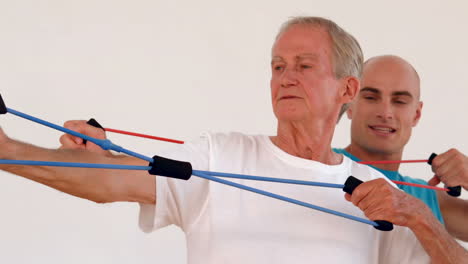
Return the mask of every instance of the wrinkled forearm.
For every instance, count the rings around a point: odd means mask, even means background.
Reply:
[[[154,197],[150,186],[154,181],[154,177],[150,175],[145,171],[139,171],[81,168],[38,166],[11,165],[2,165],[0,169],[43,184],[66,193],[100,203],[119,201],[137,201],[147,203],[154,203]],[[49,161],[91,163],[139,165],[147,165],[145,161],[140,161],[132,157],[112,155],[106,156],[82,150],[64,149],[55,150],[42,148],[10,139],[0,145],[0,156],[4,159]]]
[[[431,215],[428,217],[420,217],[416,224],[410,227],[413,232],[423,247],[430,257],[432,263],[457,264],[468,263],[468,251],[461,246],[446,230],[439,221]]]

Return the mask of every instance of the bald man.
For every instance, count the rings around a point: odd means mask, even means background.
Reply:
[[[356,161],[364,160],[368,161],[383,160],[401,160],[404,148],[410,138],[413,129],[418,123],[421,116],[423,104],[420,100],[420,82],[418,74],[412,66],[400,57],[387,55],[371,58],[364,65],[361,87],[359,94],[348,110],[347,115],[352,120],[351,127],[351,144],[344,149],[335,149],[335,151],[344,154]],[[448,231],[454,236],[464,241],[468,241],[468,227],[462,223],[468,218],[468,201],[448,196],[446,193],[400,185],[399,188],[408,193],[401,196],[401,203],[397,209],[407,226],[411,228],[433,260],[438,260],[445,263],[460,263],[460,261],[468,261],[468,254],[447,232],[443,226],[444,221]],[[436,185],[442,181],[449,186],[455,186],[460,185],[467,189],[468,177],[468,158],[457,150],[452,149],[436,157],[433,162],[432,169],[436,174],[430,181],[430,185]],[[390,179],[394,180],[426,184],[424,180],[402,176],[398,171],[400,163],[394,164],[378,164],[374,167]],[[352,202],[361,207],[356,199]]]

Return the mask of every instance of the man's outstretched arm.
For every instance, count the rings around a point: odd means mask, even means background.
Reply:
[[[146,171],[80,168],[36,166],[12,165],[1,165],[0,169],[23,177],[72,195],[99,203],[105,203],[119,201],[127,201],[154,204],[156,195],[155,192],[155,177]],[[76,149],[46,149],[12,139],[6,136],[0,127],[0,159],[27,160],[50,161],[92,163],[134,165],[148,166],[147,162],[139,159],[122,155],[104,155],[84,150]]]

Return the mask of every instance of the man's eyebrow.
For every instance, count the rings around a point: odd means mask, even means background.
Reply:
[[[295,55],[295,60],[310,59],[316,60],[318,59],[318,55],[313,53],[302,53],[304,54],[300,54],[296,56]],[[278,56],[274,56],[271,61],[273,64],[273,62],[284,61],[284,59],[282,57]]]
[[[406,91],[395,91],[397,92],[393,92],[392,95],[395,96],[407,96],[413,98],[413,96],[410,92]]]
[[[317,60],[318,59],[318,55],[313,53],[302,53],[304,54],[300,54],[295,57],[296,59],[297,60],[306,59],[310,59]]]
[[[276,56],[274,56],[271,61],[271,65],[272,64],[275,62],[284,61],[282,57]]]
[[[381,94],[380,90],[376,89],[378,88],[368,87],[364,87],[362,88],[361,88],[359,93],[365,92],[369,92],[379,94]]]
[[[381,94],[381,92],[379,89],[372,87],[366,87],[368,86],[361,88],[359,93],[366,92],[374,93],[377,94]],[[406,91],[396,91],[392,93],[392,96],[407,96],[411,98],[413,98],[413,96],[410,92]]]

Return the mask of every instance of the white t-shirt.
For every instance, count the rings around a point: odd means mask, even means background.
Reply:
[[[429,258],[409,229],[395,226],[394,231],[382,232],[369,225],[271,198],[193,176],[188,181],[156,176],[156,205],[141,205],[140,216],[140,226],[146,233],[171,224],[179,226],[185,233],[187,241],[188,263],[257,263],[391,263],[429,263]],[[344,156],[341,164],[332,166],[290,155],[275,146],[267,136],[249,136],[237,133],[228,134],[206,134],[198,141],[184,144],[177,149],[160,156],[191,162],[194,169],[272,177],[343,184],[348,176],[352,175],[364,181],[385,177],[368,166],[359,165]],[[340,189],[296,185],[235,179],[228,180],[348,214],[366,218],[360,209],[344,199],[344,192]]]

